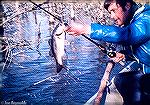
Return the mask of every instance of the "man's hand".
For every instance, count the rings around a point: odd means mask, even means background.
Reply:
[[[83,34],[85,35],[90,34],[91,29],[90,25],[84,23],[80,21],[76,21],[76,22],[72,20],[67,24],[69,25],[64,25],[63,23],[61,24],[60,25],[57,29],[56,32],[56,34],[60,34],[65,31],[66,32],[71,35],[77,36]]]
[[[91,29],[89,28],[91,28],[90,25],[84,23],[80,21],[77,22],[71,21],[70,24],[69,23],[66,29],[66,30],[69,34],[77,36],[83,34],[90,34]]]
[[[115,62],[119,62],[123,60],[124,58],[125,60],[125,55],[121,53],[118,53],[117,51],[116,56],[116,57],[110,59],[113,60]]]

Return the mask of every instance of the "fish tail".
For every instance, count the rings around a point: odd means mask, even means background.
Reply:
[[[69,68],[63,65],[60,65],[58,62],[57,64],[57,68],[56,66],[57,70],[57,73],[59,73],[63,68],[67,70],[69,70]]]
[[[57,73],[58,73],[63,69],[63,65],[57,64]]]

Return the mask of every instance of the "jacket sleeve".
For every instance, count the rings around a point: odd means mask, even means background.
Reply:
[[[128,40],[130,43],[128,43],[132,45],[137,44],[135,45],[144,44],[146,42],[150,40],[150,16],[146,14],[141,16],[129,26],[129,31],[130,31],[129,35]]]
[[[128,38],[128,31],[126,31],[127,29],[115,26],[111,26],[98,24],[96,23],[92,23],[91,26],[91,32],[90,37],[93,39],[98,40],[102,40],[108,42],[118,43],[122,43],[126,41]]]
[[[91,32],[90,36],[92,39],[101,40],[108,42],[114,43],[125,44],[132,45],[137,44],[144,43],[149,40],[150,40],[150,19],[147,15],[146,17],[142,16],[144,17],[139,18],[135,21],[133,22],[129,25],[125,27],[121,27],[113,26],[103,25],[95,23],[92,23],[91,26]]]

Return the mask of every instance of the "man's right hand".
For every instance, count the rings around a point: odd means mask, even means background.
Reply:
[[[68,25],[67,27],[66,25],[67,29],[66,27],[66,32],[67,32],[72,35],[79,36],[77,35],[86,34],[84,35],[90,34],[91,29],[89,28],[91,28],[90,25],[86,24],[82,22],[76,22],[72,20]]]

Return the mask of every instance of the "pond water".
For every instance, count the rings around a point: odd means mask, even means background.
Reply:
[[[12,37],[10,41],[11,45],[18,43],[20,44],[23,43],[27,44],[27,46],[19,46],[11,49],[10,53],[11,57],[11,63],[5,67],[2,73],[2,89],[1,87],[2,95],[2,99],[1,104],[5,103],[16,102],[23,102],[30,105],[53,105],[57,104],[64,105],[68,104],[73,105],[80,105],[84,104],[87,100],[97,92],[98,88],[106,66],[106,56],[103,55],[95,45],[81,36],[76,37],[72,36],[66,36],[65,50],[66,52],[66,61],[65,65],[70,69],[68,70],[63,69],[58,75],[56,72],[55,62],[54,58],[49,55],[50,49],[50,45],[49,47],[48,41],[51,37],[51,26],[47,23],[49,23],[48,18],[44,14],[40,12],[36,12],[36,16],[37,20],[35,20],[35,13],[31,12],[21,17],[16,18],[12,21],[9,24],[5,30],[5,36]],[[115,70],[112,75],[117,74]]]

